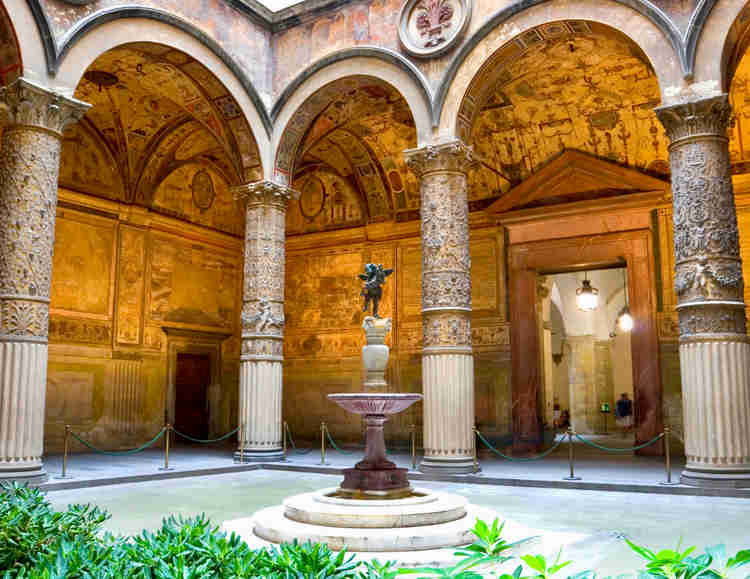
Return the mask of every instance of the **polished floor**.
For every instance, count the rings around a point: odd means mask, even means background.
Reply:
[[[696,545],[700,548],[724,541],[731,551],[750,547],[750,499],[740,498],[659,495],[644,493],[519,487],[460,483],[443,483],[422,481],[418,486],[466,495],[472,502],[495,509],[502,519],[508,519],[515,535],[541,535],[541,539],[528,547],[532,551],[552,555],[563,545],[563,556],[575,560],[576,566],[569,569],[595,569],[605,575],[637,570],[640,562],[623,541],[624,536],[653,548],[674,547],[679,539],[684,545]],[[137,533],[143,528],[156,528],[167,513],[188,516],[204,512],[217,523],[230,519],[244,517],[263,507],[277,504],[288,495],[333,486],[341,480],[338,475],[262,470],[123,484],[49,492],[49,499],[58,507],[77,502],[92,502],[111,512],[112,516],[106,527],[116,533]]]

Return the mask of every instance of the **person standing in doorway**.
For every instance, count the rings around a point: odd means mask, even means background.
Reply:
[[[616,424],[623,429],[623,434],[631,433],[633,422],[633,407],[632,402],[628,397],[628,393],[622,393],[621,398],[617,401],[615,410],[616,418]]]

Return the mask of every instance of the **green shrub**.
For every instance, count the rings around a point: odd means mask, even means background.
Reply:
[[[100,530],[109,515],[95,507],[74,505],[61,512],[54,511],[39,490],[23,486],[5,485],[0,488],[0,575],[4,579],[260,579],[395,579],[397,575],[417,575],[422,578],[477,579],[488,576],[504,579],[550,579],[571,562],[561,560],[561,551],[551,563],[542,555],[525,554],[518,559],[510,551],[522,542],[509,543],[502,537],[503,525],[496,520],[490,525],[478,519],[473,530],[477,540],[470,546],[456,552],[457,563],[449,568],[396,569],[394,562],[360,562],[345,551],[333,552],[326,545],[296,542],[254,551],[234,533],[228,536],[203,515],[188,519],[170,517],[163,520],[161,528],[154,532],[145,531],[134,537],[116,537]],[[654,551],[626,540],[629,546],[646,560],[646,568],[637,575],[637,579],[727,579],[730,573],[750,563],[750,550],[743,550],[729,558],[723,545],[710,546],[702,555],[692,556],[695,548]],[[584,571],[567,579],[597,579],[595,571]],[[507,563],[512,573],[499,568]],[[621,575],[616,579],[626,579],[631,575]]]

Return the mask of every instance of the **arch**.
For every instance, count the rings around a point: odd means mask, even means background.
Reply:
[[[719,92],[729,92],[734,74],[750,43],[750,4],[745,0],[728,0],[717,3],[711,2],[712,6],[701,27],[695,31],[695,81],[701,83],[708,90]],[[722,39],[718,43],[715,39]]]
[[[476,32],[457,53],[446,72],[436,93],[433,106],[439,119],[440,133],[453,134],[458,121],[458,108],[480,68],[486,64],[493,54],[526,32],[534,28],[560,21],[581,21],[581,15],[586,14],[586,21],[595,22],[609,27],[622,33],[641,49],[654,68],[662,94],[668,87],[681,86],[683,82],[682,50],[679,33],[671,22],[660,10],[648,8],[639,2],[625,3],[613,0],[578,0],[572,3],[556,0],[545,2],[534,0],[531,6],[525,3],[506,8],[500,11]]]
[[[23,67],[19,42],[13,24],[7,11],[4,5],[0,5],[0,84],[6,85],[22,75]]]
[[[369,79],[384,83],[397,90],[405,100],[411,112],[415,125],[418,144],[430,140],[433,126],[429,95],[426,88],[426,83],[412,66],[404,67],[382,57],[364,56],[337,57],[331,56],[329,62],[317,63],[300,76],[295,88],[287,93],[283,102],[279,99],[274,115],[273,158],[268,159],[267,166],[272,168],[272,178],[279,182],[287,184],[297,148],[311,122],[331,100],[325,97],[334,95],[341,82],[359,82],[355,79]]]
[[[62,38],[54,69],[57,82],[64,91],[73,91],[88,66],[100,55],[120,45],[138,42],[151,42],[165,45],[188,54],[213,73],[235,99],[249,124],[261,154],[261,164],[264,157],[262,151],[268,147],[272,124],[265,107],[256,90],[240,67],[218,43],[190,24],[170,14],[149,8],[124,7],[101,11],[81,21]]]

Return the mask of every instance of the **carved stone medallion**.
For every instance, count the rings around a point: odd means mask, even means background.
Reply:
[[[399,37],[402,45],[407,52],[414,56],[423,57],[433,57],[445,52],[457,43],[468,25],[471,15],[471,0],[407,0],[401,9],[399,20]]]
[[[209,173],[205,170],[201,170],[194,175],[191,186],[192,192],[192,197],[195,204],[200,210],[204,211],[208,209],[212,206],[215,196],[215,191],[213,182]]]

